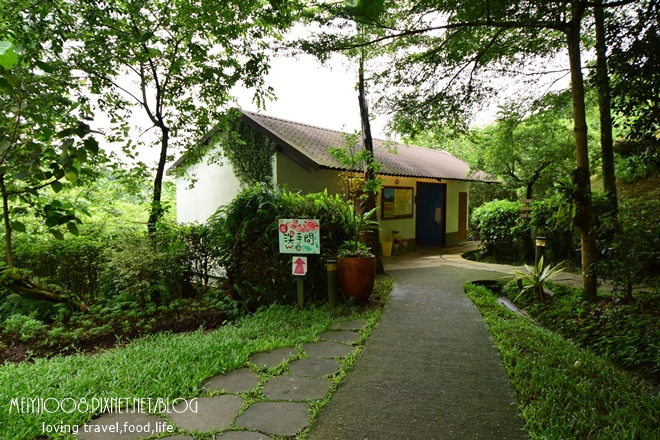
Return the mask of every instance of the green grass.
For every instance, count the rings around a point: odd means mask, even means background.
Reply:
[[[7,364],[0,368],[0,436],[7,439],[30,439],[42,435],[42,424],[82,424],[96,415],[76,411],[69,414],[59,411],[52,414],[18,414],[14,409],[10,414],[11,398],[44,398],[65,399],[120,398],[188,398],[202,395],[201,387],[206,379],[233,369],[245,366],[251,354],[284,346],[300,347],[303,343],[315,341],[317,333],[325,331],[332,322],[365,316],[373,324],[380,314],[379,310],[358,314],[356,307],[345,305],[338,308],[324,306],[298,310],[292,307],[272,306],[208,334],[201,331],[184,334],[160,334],[135,340],[129,346],[110,350],[94,355],[78,355],[48,359],[36,359],[33,363]]]
[[[655,396],[641,383],[632,379],[613,366],[611,362],[595,355],[591,351],[583,349],[555,334],[536,326],[524,318],[513,313],[497,303],[496,296],[483,287],[467,284],[466,292],[484,316],[518,398],[520,411],[525,421],[525,427],[532,439],[558,439],[579,438],[608,439],[656,439],[660,430],[660,396]]]
[[[600,292],[599,300],[592,302],[584,302],[581,290],[558,285],[550,285],[555,295],[542,304],[531,296],[522,295],[515,302],[516,306],[523,309],[536,321],[545,327],[612,361],[619,367],[660,385],[660,308],[660,292],[635,292],[633,300],[627,301],[606,292]],[[504,288],[504,292],[510,299],[520,296],[514,282]]]

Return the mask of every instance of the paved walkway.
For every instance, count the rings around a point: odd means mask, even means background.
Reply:
[[[518,415],[515,397],[508,383],[504,369],[480,313],[463,292],[463,284],[468,281],[499,278],[510,274],[510,268],[494,267],[462,262],[450,255],[420,255],[394,257],[386,261],[386,270],[394,277],[395,287],[379,321],[351,370],[320,415],[307,438],[312,440],[417,439],[527,439],[521,419]]]
[[[470,262],[459,256],[475,246],[469,243],[454,248],[421,248],[417,252],[385,259],[386,269],[394,278],[395,287],[379,321],[350,372],[322,411],[307,438],[314,440],[465,439],[521,439],[526,437],[505,372],[481,315],[463,292],[462,285],[468,281],[511,277],[514,267]],[[302,353],[288,346],[267,353],[256,353],[250,358],[251,366],[209,379],[204,388],[212,395],[183,402],[160,415],[124,413],[107,413],[81,427],[77,438],[91,440],[143,438],[145,429],[151,434],[177,431],[167,439],[267,440],[275,436],[293,437],[309,425],[311,417],[310,403],[325,397],[331,386],[330,377],[340,370],[340,359],[350,354],[361,337],[358,332],[365,321],[352,321],[338,325],[319,335],[320,342],[302,345]],[[262,372],[284,364],[283,374],[264,381]],[[252,403],[252,397],[260,395],[266,398]],[[580,280],[569,277],[568,283]]]

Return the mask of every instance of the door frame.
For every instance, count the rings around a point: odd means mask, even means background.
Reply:
[[[422,238],[421,241],[418,229],[419,203],[420,198],[419,197],[420,192],[419,189],[420,185],[436,185],[442,190],[442,211],[441,242],[440,247],[446,247],[446,229],[447,207],[447,184],[439,182],[431,182],[417,181],[416,184],[415,207],[415,237],[416,243],[429,243]]]
[[[468,207],[469,203],[468,198],[468,192],[458,192],[458,241],[467,241],[468,220]]]

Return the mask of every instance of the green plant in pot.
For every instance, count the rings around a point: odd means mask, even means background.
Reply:
[[[339,248],[337,263],[340,286],[345,295],[359,302],[367,300],[372,292],[376,274],[376,259],[362,239],[365,233],[378,228],[378,223],[371,219],[375,214],[375,208],[363,214],[357,211],[353,205],[345,204],[346,208],[341,214],[341,221],[349,237]]]

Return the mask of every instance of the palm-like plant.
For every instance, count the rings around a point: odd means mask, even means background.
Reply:
[[[356,209],[354,205],[346,203],[344,210],[340,214],[342,224],[348,235],[348,240],[341,245],[339,251],[339,256],[344,257],[358,257],[373,256],[366,245],[361,242],[362,235],[367,232],[378,228],[378,222],[371,219],[377,209],[375,208],[363,214]]]
[[[537,293],[538,300],[543,303],[546,299],[544,291],[544,286],[564,270],[561,264],[554,266],[550,266],[544,267],[544,260],[541,256],[537,267],[525,265],[527,272],[517,271],[513,271],[517,276],[516,280],[526,281],[528,283],[523,286],[520,294],[514,299],[518,299],[525,292],[532,290]]]

